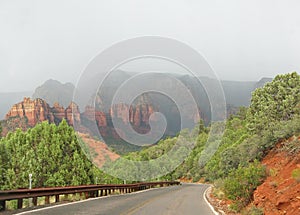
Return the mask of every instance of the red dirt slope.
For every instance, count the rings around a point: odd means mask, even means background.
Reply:
[[[270,151],[270,153],[264,158],[262,162],[266,167],[269,175],[266,179],[263,184],[258,187],[254,193],[254,204],[258,207],[263,208],[266,215],[282,215],[280,214],[293,215],[300,214],[300,181],[297,182],[292,176],[292,170],[300,168],[300,152],[292,154],[288,154],[286,151],[282,150],[283,146],[288,144],[292,141],[297,139],[294,137],[285,142],[278,144],[277,147]],[[297,137],[299,145],[300,137]]]
[[[104,165],[106,161],[111,160],[113,161],[120,157],[119,155],[109,150],[109,149],[106,144],[100,141],[94,139],[89,136],[88,134],[78,133],[78,134],[83,141],[89,146],[90,150],[90,151],[94,152],[95,156],[93,156],[93,163],[94,163],[99,167],[103,166]]]

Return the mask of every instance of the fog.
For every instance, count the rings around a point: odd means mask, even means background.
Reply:
[[[277,74],[300,70],[300,27],[299,23],[300,17],[299,8],[300,2],[296,0],[281,1],[271,0],[252,0],[245,1],[233,0],[223,1],[177,0],[153,1],[127,0],[91,1],[60,0],[44,1],[0,0],[0,92],[31,91],[48,79],[52,78],[64,82],[77,82],[84,69],[93,58],[103,50],[120,41],[140,36],[153,35],[172,38],[185,43],[202,54],[221,80],[229,80],[256,81],[263,77],[273,77]],[[128,66],[128,70],[137,70]],[[136,68],[143,68],[142,63]]]

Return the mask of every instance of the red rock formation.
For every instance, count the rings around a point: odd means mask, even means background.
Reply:
[[[80,124],[81,120],[80,112],[79,109],[78,105],[73,102],[71,102],[69,106],[66,108],[65,113],[65,117],[69,125],[73,126],[75,122],[79,124]]]
[[[95,108],[91,106],[86,106],[85,110],[83,114],[86,118],[87,119],[91,121],[96,120],[98,126],[101,127],[106,127],[107,125],[107,120],[106,115],[105,113],[98,110],[95,110]]]
[[[130,106],[126,104],[117,104],[110,108],[109,113],[105,113],[90,106],[87,106],[82,114],[80,113],[79,108],[73,101],[66,109],[57,103],[56,102],[52,108],[42,99],[36,99],[32,100],[25,97],[23,101],[13,106],[6,116],[6,120],[18,117],[14,121],[15,126],[10,127],[13,130],[18,127],[18,121],[24,121],[26,125],[25,127],[32,127],[36,124],[43,121],[48,121],[51,123],[59,124],[64,119],[66,119],[69,125],[74,126],[75,121],[80,131],[96,134],[99,130],[102,136],[110,135],[117,136],[112,123],[112,119],[122,120],[126,125],[130,126],[132,125],[136,131],[143,133],[147,133],[149,128],[149,118],[151,114],[155,112],[155,108],[152,105],[141,103]],[[91,121],[96,121],[98,129],[88,127],[89,122],[86,124],[81,122],[81,117],[84,117],[86,123],[86,120]]]
[[[15,104],[7,114],[5,119],[8,119],[12,117],[18,116],[21,118],[27,118],[28,122],[27,122],[29,126],[33,126],[37,123],[42,121],[49,120],[49,122],[54,122],[54,117],[49,106],[46,102],[41,99],[38,99],[32,100],[29,98],[23,98],[25,99],[21,102],[17,104]]]
[[[63,106],[59,106],[61,105],[57,103],[54,103],[54,105],[51,109],[52,112],[54,116],[56,124],[57,123],[61,121],[66,117],[65,114],[65,110]]]
[[[130,106],[126,104],[115,104],[110,110],[110,117],[113,118],[118,118],[122,120],[124,124],[126,124],[130,123],[136,127],[146,125],[150,124],[149,123],[149,119],[150,115],[157,111],[155,109],[152,105],[146,104],[139,104],[128,107]]]
[[[56,102],[52,108],[42,99],[36,99],[32,100],[29,98],[25,98],[21,103],[15,104],[7,114],[5,118],[6,120],[10,119],[14,117],[18,117],[21,119],[25,118],[29,127],[33,127],[36,124],[43,121],[49,121],[49,123],[54,123],[58,124],[60,122],[65,118],[70,125],[74,125],[74,120],[80,124],[80,114],[78,106],[73,102],[65,109]]]
[[[109,113],[111,118],[114,119],[118,118],[122,120],[124,124],[128,124],[129,123],[129,119],[130,109],[128,105],[126,104],[114,104],[110,109]]]

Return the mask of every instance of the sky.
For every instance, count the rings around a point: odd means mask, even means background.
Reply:
[[[50,78],[65,82],[76,83],[89,62],[103,50],[120,41],[141,36],[152,35],[172,38],[185,43],[199,52],[206,60],[221,80],[257,81],[263,77],[273,77],[278,74],[294,71],[300,71],[300,12],[300,1],[296,0],[204,0],[114,0],[88,0],[84,1],[70,0],[0,0],[0,92],[31,91]]]

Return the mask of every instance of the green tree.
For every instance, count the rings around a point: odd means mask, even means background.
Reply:
[[[252,132],[256,133],[261,134],[262,131],[272,129],[277,122],[282,121],[286,121],[292,119],[295,115],[300,114],[300,76],[295,72],[287,74],[276,76],[272,82],[266,84],[263,88],[259,88],[254,91],[252,95],[251,104],[247,114],[247,120],[249,123],[248,127]]]
[[[28,177],[29,173],[33,174],[33,187],[57,186],[61,186],[85,184],[89,184],[94,182],[94,169],[92,163],[87,158],[81,149],[79,142],[73,129],[63,120],[58,126],[44,122],[36,125],[35,127],[24,132],[19,129],[15,133],[10,133],[5,137],[0,140],[0,159],[1,163],[0,170],[1,175],[0,182],[1,189],[12,189],[28,187]]]

